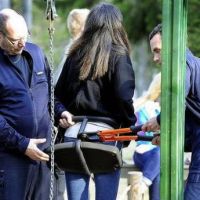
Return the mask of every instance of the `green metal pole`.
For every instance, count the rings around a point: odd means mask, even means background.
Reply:
[[[172,13],[171,2],[166,0],[163,0],[163,19],[162,26],[163,24],[162,43],[162,47],[163,45],[162,52],[162,77],[165,77],[165,79],[162,78],[161,85],[162,89],[161,90],[161,110],[162,108],[161,126],[161,176],[160,193],[161,199],[169,200],[170,198],[170,161],[171,163],[170,156],[170,126],[171,126],[170,122],[171,114],[170,116],[171,96],[170,86],[171,84],[171,57],[169,52],[170,52],[172,44],[171,45],[172,38],[171,29]]]
[[[163,61],[162,66],[162,77],[166,77],[162,81],[162,91],[161,104],[162,108],[161,127],[161,199],[170,200],[183,200],[183,165],[184,127],[185,83],[185,68],[186,64],[185,59],[186,29],[187,15],[187,4],[186,0],[163,0],[163,29],[162,40],[163,44],[162,59]]]

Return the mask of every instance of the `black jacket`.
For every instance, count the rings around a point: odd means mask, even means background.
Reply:
[[[135,85],[135,79],[131,61],[129,55],[118,55],[113,52],[109,62],[109,68],[107,73],[102,77],[95,80],[88,79],[83,81],[79,80],[80,65],[78,61],[80,59],[76,56],[70,57],[66,60],[62,72],[58,81],[55,90],[55,95],[61,102],[65,107],[65,108],[57,101],[55,107],[56,113],[60,113],[66,109],[74,115],[82,115],[97,116],[110,117],[114,119],[123,127],[128,127],[135,124],[136,120],[134,113],[133,103],[132,98],[134,93]]]

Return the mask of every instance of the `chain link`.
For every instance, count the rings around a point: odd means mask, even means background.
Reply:
[[[54,127],[54,84],[53,77],[54,61],[53,57],[54,55],[53,40],[54,30],[53,23],[50,19],[49,21],[50,21],[48,30],[49,32],[49,43],[50,41],[49,48],[50,48],[49,51],[50,58],[49,60],[50,68],[51,86],[51,96],[50,94],[51,102],[51,169],[50,186],[50,190],[49,199],[52,200],[53,200],[54,188],[54,146],[55,142]]]
[[[49,21],[49,29],[48,27],[49,35],[49,53],[50,59],[49,57],[50,72],[50,76],[51,82],[50,80],[51,88],[50,92],[51,104],[51,114],[50,112],[51,118],[51,154],[50,158],[51,166],[50,185],[50,187],[49,200],[53,200],[54,196],[54,149],[55,151],[54,147],[56,136],[56,134],[54,134],[54,82],[53,78],[54,62],[54,55],[53,40],[54,30],[53,22],[54,20],[57,16],[55,5],[55,0],[46,0],[47,2],[46,16],[48,21]]]

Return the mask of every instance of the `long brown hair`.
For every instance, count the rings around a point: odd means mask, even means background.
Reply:
[[[90,12],[86,21],[85,27],[83,33],[79,39],[75,41],[71,48],[69,52],[69,57],[78,54],[79,59],[80,57],[79,63],[81,67],[80,72],[79,79],[82,80],[89,78],[93,80],[102,77],[108,70],[108,64],[110,57],[111,51],[115,51],[116,53],[121,54],[129,53],[129,44],[127,36],[122,24],[123,18],[120,10],[111,4],[105,3],[100,3],[95,6]]]

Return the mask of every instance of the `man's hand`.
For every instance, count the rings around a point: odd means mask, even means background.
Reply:
[[[67,111],[64,111],[63,113],[62,111],[61,118],[59,121],[59,125],[63,128],[68,128],[68,127],[73,125],[76,124],[72,121],[72,117],[73,115]]]
[[[142,131],[146,132],[149,131],[156,131],[160,129],[160,125],[158,124],[157,119],[156,117],[155,117],[151,119],[142,126]]]
[[[42,139],[30,139],[29,145],[28,146],[25,152],[25,156],[26,155],[33,160],[40,161],[49,161],[49,155],[40,150],[37,146],[37,144],[45,143],[46,141],[46,139],[44,138]]]
[[[153,138],[152,143],[154,145],[160,146],[160,136],[157,136]]]

